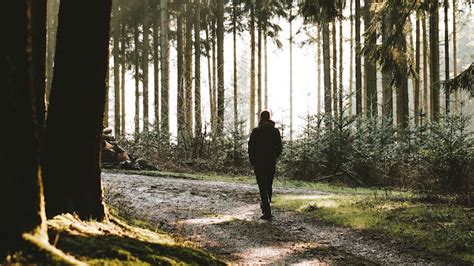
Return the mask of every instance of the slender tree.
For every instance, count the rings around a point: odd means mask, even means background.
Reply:
[[[325,112],[328,116],[332,113],[331,100],[332,99],[331,94],[331,83],[330,68],[331,70],[330,63],[330,51],[329,22],[323,22],[322,26],[323,48],[323,57],[324,79],[324,100]]]
[[[235,136],[238,131],[239,118],[238,117],[238,81],[237,58],[237,12],[238,0],[232,0],[232,26],[233,48],[233,90],[233,110],[234,128],[234,132]],[[236,151],[236,146],[237,142],[234,138],[234,151]]]
[[[453,31],[452,29],[453,35],[453,77],[456,77],[458,73],[457,68],[457,35],[456,14],[456,7],[457,9],[456,1],[458,0],[453,0],[452,2],[453,8],[452,17]],[[459,97],[458,90],[455,90],[455,94],[454,109],[455,113],[458,113],[459,109]]]
[[[201,6],[200,0],[195,0],[194,33],[194,45],[195,57],[194,64],[195,62],[194,69],[195,70],[194,97],[195,102],[194,105],[195,109],[194,110],[194,116],[195,136],[200,136],[202,128],[201,113],[201,68],[201,42],[200,38],[201,26],[200,11],[201,13],[200,4]]]
[[[321,82],[321,26],[318,26],[317,33],[317,38],[316,43],[317,47],[316,51],[317,57],[317,104],[317,113],[319,114],[321,111],[321,87],[322,89]]]
[[[439,120],[440,108],[440,86],[439,55],[439,16],[438,12],[439,6],[438,0],[431,0],[430,3],[429,17],[430,25],[429,29],[430,45],[430,70],[431,86],[430,90],[431,100],[431,119],[435,121]]]
[[[159,32],[160,16],[161,14],[159,9],[160,7],[158,1],[154,9],[157,13],[152,16],[153,20],[153,59],[154,95],[154,128],[155,132],[159,132],[160,120],[159,108],[160,98],[160,85],[159,68],[160,58],[159,45],[160,47]]]
[[[339,113],[341,117],[343,114],[343,26],[343,22],[342,18],[343,17],[339,18],[339,80],[338,87],[339,89],[338,93],[338,97],[339,103],[338,101]]]
[[[377,101],[377,70],[375,64],[370,60],[364,59],[364,64],[366,77],[365,82],[366,80],[365,86],[367,98],[366,100],[367,116],[376,116],[378,108]],[[371,21],[373,17],[373,12],[371,11],[371,7],[374,0],[366,0],[364,9],[365,9],[364,23],[365,31],[368,31],[371,25]],[[365,46],[368,46],[368,43],[375,43],[375,39],[369,40],[369,38],[365,38]]]
[[[113,26],[112,30],[113,34],[113,58],[114,64],[113,68],[114,82],[114,128],[116,137],[121,135],[121,125],[120,102],[121,104],[120,95],[120,65],[121,67],[120,60],[120,52],[119,48],[120,32],[120,7],[118,1],[114,1],[113,8],[112,16],[113,22],[112,21]]]
[[[137,140],[140,132],[140,92],[139,88],[140,82],[140,67],[139,44],[139,34],[138,23],[134,22],[134,51],[135,79],[135,115],[134,119],[135,129],[134,134],[135,132],[135,137]]]
[[[420,17],[418,13],[416,14],[415,31],[415,72],[416,74],[414,78],[415,82],[414,95],[414,108],[413,108],[415,116],[415,124],[417,127],[420,123],[420,119],[419,115],[420,109],[420,60],[421,51],[420,34],[420,26],[421,28]]]
[[[289,9],[290,9],[289,15],[290,31],[289,41],[290,55],[289,61],[290,67],[290,89],[289,96],[290,104],[289,102],[290,108],[290,140],[292,143],[293,139],[293,36],[292,25],[293,17],[292,10],[293,6],[292,5],[292,1],[290,1]]]
[[[0,92],[4,97],[0,97],[0,117],[7,127],[2,128],[0,136],[5,142],[0,150],[2,173],[0,181],[0,208],[5,215],[0,220],[0,256],[18,247],[24,239],[33,237],[47,246],[48,241],[42,186],[42,181],[40,161],[40,144],[44,123],[45,63],[46,39],[46,1],[10,1],[3,3],[0,13],[0,28],[3,34],[8,37],[8,41],[0,43]]]
[[[263,29],[262,28],[264,24],[263,19],[262,0],[256,0],[257,27],[257,113],[260,114],[262,110],[262,33]]]
[[[58,37],[55,61],[54,78],[52,88],[50,106],[48,113],[47,126],[44,181],[48,217],[65,212],[76,213],[83,219],[95,218],[100,220],[106,218],[101,183],[101,171],[100,156],[107,73],[111,4],[110,0],[101,1],[88,0],[84,1],[65,1],[60,4]],[[73,138],[75,142],[74,153],[64,157],[64,143],[68,143]],[[68,129],[68,134],[64,134],[64,128]],[[82,40],[95,40],[89,42]]]
[[[429,50],[428,39],[427,32],[426,19],[424,16],[422,19],[422,24],[423,46],[423,113],[425,114],[429,114],[429,110],[428,83],[429,85],[428,78],[428,72],[429,62],[428,64]]]
[[[392,82],[393,76],[390,70],[382,69],[382,103],[383,101],[382,108],[382,113],[385,119],[389,120],[393,119],[393,97]],[[386,14],[384,18],[383,23],[382,42],[387,41],[390,34],[391,28],[391,21],[390,14]]]
[[[184,65],[183,58],[183,54],[184,50],[183,45],[183,9],[183,0],[177,0],[176,4],[178,9],[177,15],[177,26],[176,30],[177,46],[177,123],[178,143],[182,142],[184,136],[185,130],[185,95],[183,69]]]
[[[149,129],[149,92],[148,88],[149,82],[149,45],[150,47],[149,38],[149,31],[150,27],[149,20],[150,22],[149,15],[149,0],[143,0],[143,44],[142,56],[143,86],[142,98],[143,104],[143,131],[148,133]]]
[[[356,82],[355,86],[356,100],[356,114],[360,116],[362,115],[362,72],[361,65],[362,67],[361,52],[361,26],[360,24],[361,14],[360,0],[355,0],[355,74]]]
[[[186,14],[185,19],[185,38],[184,59],[185,67],[184,71],[185,107],[185,121],[186,135],[189,137],[193,135],[192,129],[193,129],[193,89],[193,77],[192,73],[193,57],[193,44],[192,40],[194,19],[191,0],[185,0],[185,10]]]
[[[249,118],[250,124],[250,131],[255,127],[255,119],[256,115],[255,106],[255,7],[253,1],[251,1],[250,6],[249,28],[250,34],[250,91],[250,120]]]
[[[126,29],[122,19],[121,30],[121,34],[120,38],[121,46],[121,133],[124,137],[126,134],[126,102],[125,98],[126,84],[126,50]]]
[[[218,86],[217,89],[217,136],[222,136],[224,125],[224,112],[225,108],[224,103],[224,90],[225,86],[224,81],[224,0],[218,0],[217,3],[217,69],[218,74],[217,81]]]
[[[268,56],[267,41],[268,37],[267,36],[267,32],[265,28],[264,30],[263,36],[264,40],[264,109],[267,110],[268,110]]]
[[[160,114],[161,128],[160,128],[162,135],[168,143],[169,139],[169,42],[168,37],[169,23],[169,19],[168,0],[161,0],[161,10],[160,23],[161,29],[160,40],[161,80],[161,110]]]
[[[349,14],[350,22],[350,54],[349,59],[350,57],[349,70],[349,116],[351,117],[353,114],[353,74],[354,54],[354,23],[353,8],[353,4],[354,0],[350,0],[350,16]]]
[[[56,40],[58,22],[59,0],[51,0],[47,2],[47,41],[46,64],[46,94],[45,98],[47,103],[49,102],[49,98],[52,82],[53,76],[54,54],[55,54]]]
[[[444,25],[445,23],[444,39],[445,45],[444,43],[445,53],[445,80],[447,80],[450,78],[449,71],[450,73],[449,54],[450,53],[449,46],[449,22],[448,18],[449,14],[449,2],[448,0],[444,0]],[[445,109],[447,115],[450,111],[450,94],[448,90],[445,90]]]
[[[216,126],[215,124],[216,120],[215,115],[216,117],[216,109],[214,93],[214,85],[213,64],[211,60],[212,59],[211,52],[211,46],[212,48],[211,42],[213,41],[209,33],[209,26],[206,20],[206,30],[205,28],[206,34],[206,41],[208,45],[206,45],[207,59],[208,70],[209,90],[210,111],[210,115],[212,132],[214,133],[215,131]]]
[[[332,84],[333,88],[333,97],[332,95],[333,103],[333,111],[335,116],[337,117],[339,108],[338,107],[339,98],[338,93],[338,86],[337,69],[338,71],[337,64],[337,40],[336,35],[337,37],[336,24],[336,19],[334,18],[331,24],[332,24],[332,64],[333,62],[332,68],[333,74],[332,76],[333,80]]]

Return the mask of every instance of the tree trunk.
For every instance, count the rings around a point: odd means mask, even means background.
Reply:
[[[224,82],[224,0],[218,0],[217,5],[217,57],[218,75],[217,102],[217,136],[222,136],[224,125],[224,87],[225,89]]]
[[[58,22],[59,0],[51,0],[47,2],[47,42],[46,65],[46,96],[45,94],[46,102],[47,107],[49,102],[49,98],[53,77],[54,55],[55,54],[56,40]]]
[[[349,116],[352,117],[353,113],[353,74],[354,54],[353,56],[354,50],[354,27],[353,22],[354,24],[353,9],[353,4],[354,0],[350,0],[350,54],[349,75],[349,106],[348,104],[349,112]]]
[[[149,47],[149,31],[150,27],[149,22],[149,0],[143,0],[143,46],[142,59],[143,67],[142,65],[143,73],[143,91],[142,95],[143,107],[143,131],[148,133],[149,129],[149,96],[148,98],[149,92],[148,88],[149,82],[149,51],[148,53]]]
[[[195,103],[194,108],[195,134],[196,137],[201,135],[202,128],[201,113],[201,60],[201,47],[200,34],[201,30],[200,7],[200,0],[195,0],[196,7],[195,8],[194,34],[195,44],[194,51],[195,49],[195,80],[194,97]]]
[[[160,38],[161,68],[161,120],[161,132],[167,143],[169,140],[169,76],[169,42],[168,35],[169,25],[169,21],[168,0],[161,0],[161,34]]]
[[[377,70],[375,64],[365,57],[364,63],[366,76],[366,83],[365,85],[367,98],[366,111],[368,117],[373,116],[377,116],[378,111],[377,96]],[[366,32],[369,29],[373,15],[370,9],[373,2],[373,0],[365,0],[365,13],[364,24]],[[375,40],[370,40],[366,38],[365,43],[366,47],[370,41],[371,43],[375,43]]]
[[[415,125],[418,126],[420,125],[420,114],[419,116],[420,110],[420,57],[421,53],[420,32],[420,19],[417,14],[415,28],[415,69],[416,77],[414,77],[415,81],[414,98],[414,107]]]
[[[330,61],[330,45],[329,22],[323,22],[322,26],[323,48],[323,57],[324,79],[324,97],[325,115],[331,115],[332,111],[331,102],[332,97],[331,96],[331,83],[330,68],[331,70]]]
[[[262,111],[262,13],[262,5],[261,0],[256,0],[257,25],[257,112],[259,115]]]
[[[264,70],[265,68],[264,75],[264,109],[267,110],[268,110],[268,58],[267,39],[267,32],[265,28],[264,30],[264,54]]]
[[[140,67],[139,46],[139,32],[138,25],[136,22],[134,25],[134,48],[135,70],[135,117],[134,121],[135,127],[135,139],[138,140],[138,138],[140,131],[140,93],[139,89],[140,75]]]
[[[154,130],[158,133],[160,129],[160,122],[159,105],[160,101],[159,96],[160,98],[159,84],[160,80],[159,75],[159,64],[160,60],[159,55],[159,45],[160,47],[159,32],[160,15],[159,8],[160,8],[159,3],[156,6],[155,12],[156,12],[153,16],[153,61],[154,69],[154,105],[153,103],[154,109]]]
[[[393,119],[393,98],[392,79],[393,77],[390,71],[382,70],[382,91],[383,89],[382,98],[383,103],[382,106],[382,113],[385,119],[389,121]],[[391,21],[390,14],[386,14],[383,23],[382,42],[386,41],[387,37],[390,32],[391,28]],[[398,118],[398,111],[397,116]]]
[[[119,45],[120,35],[120,15],[119,13],[120,7],[117,1],[114,1],[113,7],[112,18],[113,30],[112,28],[113,34],[113,57],[114,65],[113,69],[114,77],[114,130],[115,136],[121,136],[121,122],[120,105],[121,101],[120,98],[120,57]]]
[[[440,86],[439,55],[439,16],[438,11],[439,7],[438,0],[431,0],[430,11],[430,28],[429,32],[430,40],[430,66],[431,88],[431,119],[434,121],[438,121],[440,112]]]
[[[339,86],[338,98],[339,102],[338,103],[340,116],[342,117],[343,113],[343,40],[342,33],[343,35],[342,19],[339,19],[339,69]]]
[[[215,100],[213,92],[214,91],[213,82],[213,66],[211,62],[211,53],[210,49],[211,45],[208,45],[207,48],[207,60],[208,70],[209,90],[210,112],[211,128],[213,133],[214,133],[215,125],[215,120],[216,122],[215,116],[216,112],[215,107]],[[206,40],[208,44],[210,44],[212,40],[211,39],[209,35],[209,31],[208,27],[209,27],[206,20]]]
[[[458,0],[453,0],[453,8],[452,6],[453,11],[452,15],[453,33],[453,77],[456,77],[458,73],[457,68],[457,35],[456,14],[456,7],[457,9],[456,1]],[[454,106],[454,110],[456,114],[459,112],[459,94],[457,89],[454,96],[455,97]]]
[[[46,43],[46,1],[28,1],[8,1],[3,4],[0,13],[0,27],[3,35],[8,36],[8,41],[0,43],[0,86],[1,94],[6,97],[0,97],[0,116],[5,126],[0,132],[1,139],[5,140],[0,151],[0,166],[2,170],[0,189],[0,208],[5,215],[0,220],[0,257],[8,251],[17,248],[24,238],[24,233],[32,235],[45,244],[48,243],[42,186],[40,160],[40,144],[44,126],[45,59]]]
[[[317,55],[317,113],[320,114],[321,112],[321,87],[322,89],[321,82],[321,26],[319,26],[317,30],[317,39],[316,43],[317,47],[316,51]]]
[[[184,76],[185,86],[184,84],[185,92],[185,119],[186,137],[193,137],[193,93],[193,77],[192,73],[193,57],[193,45],[192,40],[193,28],[194,20],[192,12],[192,5],[191,0],[185,0],[186,15],[185,20],[185,47],[184,52],[185,60],[184,58],[185,65]]]
[[[250,28],[249,27],[250,33],[250,70],[250,112],[250,131],[256,126],[255,121],[256,114],[255,109],[255,7],[251,3],[250,12],[250,16],[249,20]]]
[[[426,22],[426,18],[422,18],[422,23],[423,45],[423,115],[426,115],[426,117],[431,117],[427,115],[429,114],[429,111],[428,82],[428,69],[429,65],[428,60],[429,49],[428,42],[427,31]]]
[[[333,89],[333,108],[334,116],[337,117],[338,115],[338,89],[337,68],[337,49],[336,28],[336,20],[335,18],[332,22],[332,44],[333,52],[332,50],[333,58],[332,57],[333,64],[332,68],[333,72],[333,77],[332,75],[333,81],[333,85],[332,83]]]
[[[290,63],[290,87],[289,98],[290,104],[289,102],[290,108],[290,142],[294,141],[293,140],[293,40],[292,21],[293,21],[292,14],[292,6],[290,3],[290,34],[289,38],[290,56],[289,65]]]
[[[101,142],[107,74],[111,2],[110,0],[102,1],[88,0],[86,1],[65,1],[61,3],[59,17],[58,39],[56,52],[54,77],[47,123],[46,159],[44,183],[47,206],[47,212],[49,217],[65,212],[76,213],[83,219],[106,219],[101,183],[101,164],[100,160]],[[70,139],[74,140],[74,151],[65,156],[65,143],[70,143]],[[83,40],[95,40],[88,42]]]
[[[212,122],[212,131],[214,135],[216,135],[217,129],[218,120],[217,107],[217,67],[217,46],[216,48],[217,40],[216,23],[215,20],[212,24],[212,30],[213,28],[212,35],[212,80],[213,84],[212,89],[212,95],[213,103],[212,101],[214,112],[214,119]]]
[[[185,131],[185,95],[183,75],[184,66],[183,63],[183,21],[182,23],[183,17],[183,4],[182,0],[177,0],[177,5],[180,10],[177,15],[177,28],[176,32],[177,44],[177,125],[178,143],[181,143],[183,139]]]
[[[360,20],[361,16],[360,11],[360,0],[355,0],[355,72],[356,82],[355,86],[356,100],[356,114],[361,117],[362,113],[362,73],[361,64],[362,66],[361,59],[361,29]]]
[[[449,24],[448,20],[449,12],[449,2],[448,0],[444,0],[444,16],[445,30],[444,34],[445,40],[444,49],[445,47],[445,80],[447,80],[450,78],[449,71],[450,73],[449,56]],[[446,114],[449,114],[450,110],[450,94],[448,90],[445,90],[445,108]]]
[[[125,98],[126,98],[125,94],[126,84],[126,35],[125,22],[124,24],[122,20],[121,30],[121,34],[120,38],[121,42],[121,130],[122,136],[126,136],[126,102]]]
[[[232,25],[233,29],[232,33],[233,41],[233,87],[234,90],[233,92],[233,96],[234,130],[234,160],[236,157],[236,152],[238,125],[238,88],[237,55],[237,28],[236,30],[237,18],[236,9],[237,1],[234,0],[232,7]]]

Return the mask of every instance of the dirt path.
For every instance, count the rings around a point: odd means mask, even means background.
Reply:
[[[394,241],[384,241],[359,232],[331,225],[314,218],[288,211],[274,210],[274,219],[270,222],[259,220],[260,212],[257,185],[251,185],[209,181],[104,173],[104,181],[106,192],[106,201],[113,206],[130,215],[147,221],[161,229],[195,242],[203,248],[215,254],[228,263],[297,264],[317,264],[324,263],[355,264],[436,263],[427,256],[423,257],[397,245]],[[324,193],[301,189],[288,189],[276,188],[276,194],[322,194]]]

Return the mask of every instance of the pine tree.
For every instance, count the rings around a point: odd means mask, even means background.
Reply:
[[[120,7],[117,1],[114,1],[112,17],[113,21],[112,23],[113,25],[113,58],[114,64],[113,68],[114,82],[114,128],[116,137],[121,135],[121,122],[120,105],[121,101],[120,96],[120,85],[121,87],[120,80],[121,82],[120,75],[120,53],[119,49],[120,31]]]
[[[224,103],[224,90],[225,86],[224,81],[224,0],[218,0],[217,3],[217,69],[217,85],[218,83],[217,92],[217,136],[222,136],[224,127],[224,112],[225,108]]]
[[[360,116],[362,115],[362,72],[361,65],[362,67],[361,52],[361,26],[360,24],[361,14],[360,0],[355,0],[355,72],[356,82],[355,86],[356,100],[356,114]]]
[[[153,16],[153,59],[154,95],[154,128],[155,132],[159,132],[160,120],[159,108],[160,98],[160,87],[159,82],[160,84],[159,64],[160,62],[159,53],[160,55],[159,48],[160,45],[159,34],[160,15],[161,15],[159,8],[160,8],[158,1],[154,10],[157,12]]]
[[[200,38],[201,26],[200,11],[201,13],[200,4],[201,6],[200,0],[195,0],[194,23],[194,37],[195,65],[194,70],[195,68],[194,99],[195,100],[194,107],[195,107],[194,112],[194,116],[195,136],[200,136],[202,128],[201,113],[201,68],[201,43]]]
[[[161,74],[161,109],[160,116],[161,125],[160,129],[163,137],[167,143],[169,140],[169,118],[170,120],[169,111],[169,41],[168,37],[169,25],[169,17],[168,0],[161,0],[161,13],[160,20],[161,18],[160,27],[161,29],[160,34]]]

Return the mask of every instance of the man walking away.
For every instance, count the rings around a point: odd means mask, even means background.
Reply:
[[[262,214],[261,219],[272,219],[270,204],[272,196],[272,186],[275,173],[275,167],[277,158],[279,157],[282,151],[282,144],[279,130],[275,127],[275,123],[270,118],[270,113],[267,111],[263,111],[260,115],[260,119],[258,127],[253,129],[248,144],[248,150],[250,162],[254,168],[261,197],[261,204]]]

